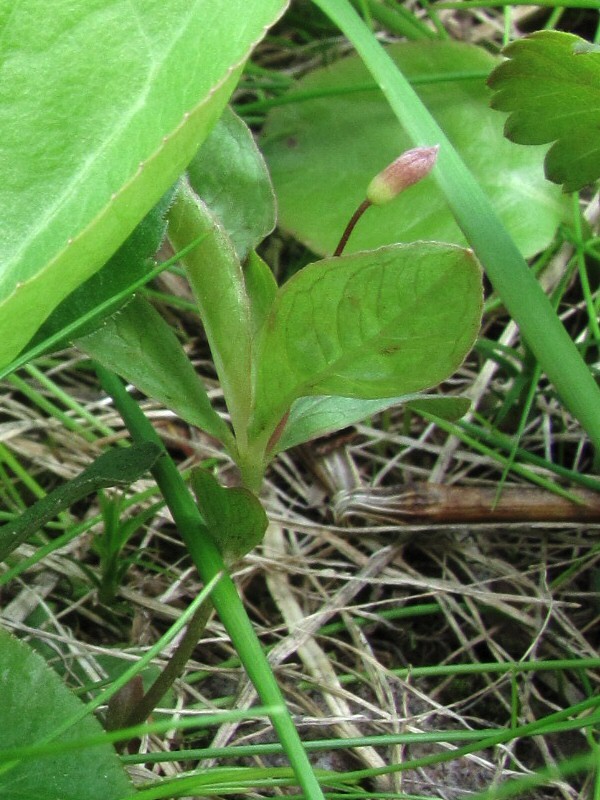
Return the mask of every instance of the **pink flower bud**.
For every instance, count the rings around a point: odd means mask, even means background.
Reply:
[[[368,200],[375,205],[381,205],[387,203],[408,187],[416,183],[429,174],[436,161],[439,145],[431,147],[418,147],[406,151],[377,175],[373,178],[368,187],[366,195]]]

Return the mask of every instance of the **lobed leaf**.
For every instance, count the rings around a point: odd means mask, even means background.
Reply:
[[[218,0],[139,1],[93,0],[41,4],[36,0],[10,4],[10,13],[3,14],[0,47],[0,127],[4,141],[0,150],[0,239],[2,246],[0,273],[0,367],[10,362],[59,303],[103,265],[182,172],[220,114],[253,47],[285,7],[283,0],[237,0],[224,4]]]
[[[270,436],[298,397],[316,395],[334,395],[373,400],[417,392],[440,382],[457,368],[474,342],[480,324],[482,297],[480,269],[470,252],[456,246],[420,242],[406,245],[395,245],[311,264],[295,275],[281,288],[266,319],[257,348],[255,413],[252,435],[259,438],[265,430]]]
[[[575,35],[554,31],[540,31],[509,44],[503,51],[508,59],[494,69],[487,82],[494,91],[491,103],[494,109],[511,112],[505,124],[505,135],[514,142],[531,145],[554,142],[545,159],[546,176],[552,181],[563,184],[564,192],[575,191],[600,177],[600,52]]]

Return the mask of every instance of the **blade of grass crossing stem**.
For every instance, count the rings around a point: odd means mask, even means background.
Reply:
[[[552,382],[565,405],[579,421],[596,447],[600,452],[600,391],[591,373],[532,273],[493,209],[488,199],[451,144],[402,74],[347,0],[312,0],[335,23],[355,47],[404,128],[416,145],[425,146],[441,145],[433,173],[460,227],[483,266],[489,278],[547,376]]]
[[[151,471],[170,510],[178,530],[204,582],[208,583],[218,573],[224,573],[212,592],[212,601],[242,662],[264,705],[283,709],[280,713],[272,715],[271,721],[307,800],[324,800],[324,796],[293,723],[278,685],[232,580],[228,574],[220,553],[211,538],[194,501],[175,465],[168,455],[159,437],[134,400],[129,395],[120,379],[97,364],[97,373],[104,389],[112,398],[135,442],[155,442],[162,448],[164,455],[158,459]]]

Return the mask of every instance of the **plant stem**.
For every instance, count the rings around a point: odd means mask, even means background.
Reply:
[[[130,397],[120,379],[114,374],[96,364],[97,373],[105,391],[110,394],[135,442],[155,442],[163,449],[163,453],[151,470],[169,508],[179,532],[203,580],[207,582],[219,573],[224,573],[212,592],[213,603],[261,700],[265,705],[280,707],[280,711],[271,715],[272,724],[288,757],[307,800],[324,800],[324,795],[314,773],[272,671],[230,576],[226,573],[224,562],[201,517],[197,507],[176,466],[167,453],[158,435],[135,401]]]
[[[243,449],[251,410],[251,343],[250,302],[246,292],[243,271],[228,234],[187,182],[182,180],[167,215],[169,238],[175,249],[182,250],[202,236],[201,242],[181,259],[191,286],[229,413],[239,449]]]
[[[147,719],[176,680],[183,672],[208,622],[213,607],[212,602],[208,601],[199,607],[190,621],[183,637],[172,654],[165,667],[141,699],[131,710],[121,727],[132,727],[142,723]]]
[[[365,199],[354,212],[347,225],[335,250],[333,256],[337,257],[341,255],[354,228],[360,218],[369,207],[370,207],[371,203],[368,199]]]

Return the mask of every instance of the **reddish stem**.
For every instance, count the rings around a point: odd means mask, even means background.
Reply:
[[[337,257],[341,255],[352,232],[356,224],[362,215],[372,203],[366,198],[359,206],[354,213],[348,223],[333,255]]]

